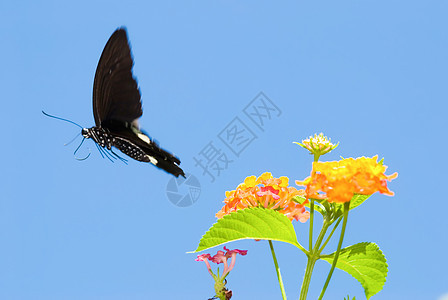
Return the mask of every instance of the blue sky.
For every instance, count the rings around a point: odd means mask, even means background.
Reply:
[[[396,197],[376,195],[350,215],[344,246],[367,240],[377,242],[388,258],[389,274],[384,289],[372,299],[437,299],[448,292],[446,195],[441,188],[446,185],[447,111],[447,3],[442,1],[307,1],[131,1],[127,3],[120,1],[3,1],[0,5],[2,119],[0,190],[0,299],[206,299],[213,296],[212,280],[203,265],[194,261],[195,255],[185,252],[195,249],[201,236],[215,221],[214,215],[221,207],[225,191],[233,189],[247,176],[267,172],[300,180],[309,174],[311,157],[291,143],[321,131],[340,144],[339,148],[322,160],[379,155],[389,167],[388,174],[398,172],[400,176],[389,185]],[[173,177],[149,165],[132,161],[127,165],[103,160],[90,140],[80,149],[80,156],[92,151],[89,159],[80,163],[72,155],[80,139],[68,146],[62,146],[80,131],[76,126],[44,117],[40,110],[70,119],[86,127],[94,126],[91,101],[94,72],[103,47],[114,30],[121,26],[127,27],[135,62],[134,73],[141,89],[144,113],[140,123],[161,145],[180,156],[184,170],[197,178],[201,186],[200,198],[192,205],[184,207],[173,205],[167,197],[167,183]],[[232,243],[230,247],[250,250],[248,255],[238,259],[236,267],[228,277],[228,287],[234,291],[234,299],[277,299],[281,297],[267,243],[244,241]],[[305,265],[305,256],[290,245],[274,243],[289,299],[297,299]],[[256,138],[236,155],[218,136],[235,118],[248,127]],[[232,160],[212,181],[195,162],[210,143]],[[327,299],[341,299],[348,294],[363,300],[363,292],[359,283],[343,272],[337,270],[327,291]],[[279,110],[260,127],[245,115],[244,110],[261,91]],[[317,297],[330,266],[323,262],[316,266],[308,299]],[[305,242],[307,225],[295,224],[300,241]]]

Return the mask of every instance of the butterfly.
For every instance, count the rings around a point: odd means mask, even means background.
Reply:
[[[96,144],[102,156],[117,158],[126,161],[115,153],[111,147],[114,147],[133,159],[143,162],[148,162],[165,171],[177,177],[180,175],[185,177],[183,170],[179,167],[180,161],[176,156],[159,147],[160,146],[139,128],[138,120],[143,114],[140,92],[137,83],[132,73],[133,60],[126,30],[125,28],[118,28],[110,37],[103,50],[96,70],[93,87],[93,111],[95,126],[88,128],[82,128],[81,133],[85,139],[92,139]]]

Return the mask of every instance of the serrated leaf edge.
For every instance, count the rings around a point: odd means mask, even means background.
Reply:
[[[288,240],[278,239],[274,239],[262,238],[255,236],[253,236],[241,238],[224,241],[220,243],[210,247],[201,248],[199,247],[205,236],[218,224],[220,223],[216,222],[203,234],[201,238],[198,246],[196,250],[186,252],[189,253],[196,253],[209,249],[222,245],[226,243],[232,242],[240,240],[254,239],[259,240],[273,240],[283,242],[290,244],[291,244],[297,247],[299,245],[297,241],[297,236],[294,229],[294,236],[295,242],[292,242]],[[247,208],[244,210],[264,210],[268,211],[268,209],[253,207],[255,208]],[[208,241],[215,238],[216,239],[224,239],[221,237],[210,237],[205,239],[208,240]],[[225,215],[221,220],[225,220],[225,219],[230,217],[231,215],[230,213],[229,215]],[[251,215],[263,221],[266,221],[258,216],[255,215]],[[232,217],[232,221],[240,221],[242,220],[233,219]],[[242,232],[235,230],[233,230],[239,233],[243,233]],[[231,229],[225,228],[226,230],[230,230]],[[219,228],[215,228],[215,230],[220,228],[218,227]],[[257,227],[257,231],[259,231],[258,229]]]

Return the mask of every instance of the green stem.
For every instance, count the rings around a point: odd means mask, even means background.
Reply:
[[[308,259],[304,277],[302,284],[299,300],[306,300],[307,295],[309,286],[310,284],[312,272],[315,264],[317,260],[315,257],[311,256],[309,256]]]
[[[320,233],[316,241],[314,248],[310,249],[309,255],[308,253],[307,255],[308,259],[304,277],[302,284],[301,289],[299,300],[304,300],[306,299],[310,283],[313,269],[316,262],[319,258],[319,253],[316,253],[316,251],[319,247],[322,242],[322,241],[325,236],[327,230],[330,225],[330,223],[324,221],[324,223]]]
[[[324,220],[324,223],[320,233],[317,239],[313,249],[312,252],[314,256],[318,259],[319,257],[319,252],[318,250],[325,236],[328,229],[331,224]]]
[[[226,297],[224,292],[225,290],[225,281],[224,279],[219,277],[219,275],[215,277],[215,283],[214,287],[215,291],[215,297],[217,297],[221,300],[226,300]],[[218,273],[219,274],[219,271]]]
[[[313,241],[313,233],[314,209],[314,201],[313,199],[309,199],[311,200],[310,207],[310,218],[309,235],[309,251],[312,251]]]
[[[314,215],[314,199],[311,199],[310,208],[310,218],[309,237],[309,251],[312,251],[313,237],[313,233]],[[320,155],[318,154],[314,154],[314,162],[317,162],[319,158]],[[314,169],[313,172],[314,174]]]
[[[330,280],[332,276],[334,270],[336,266],[337,262],[340,252],[345,232],[348,216],[349,209],[350,205],[350,202],[345,202],[344,205],[343,223],[341,231],[340,237],[335,255],[333,261],[332,266],[326,280],[325,284],[319,297],[318,300],[321,300],[328,286]]]
[[[336,229],[340,223],[342,219],[343,218],[339,218],[337,222],[334,226],[331,232],[322,246],[318,251],[318,253],[321,253],[329,241]]]
[[[294,245],[299,248],[301,250],[307,255],[309,255],[310,251],[306,250],[300,243],[298,243]]]
[[[269,243],[272,255],[274,262],[277,275],[281,291],[282,295],[282,299],[285,300],[287,299],[283,284],[279,266],[278,265],[278,264],[273,246],[273,244],[271,240],[269,240]]]
[[[319,254],[315,252],[318,248],[324,237],[329,225],[328,226],[325,222],[317,239],[315,247],[313,247],[313,236],[314,214],[314,199],[309,199],[311,200],[310,205],[310,210],[309,245],[309,251],[305,252],[308,258],[305,273],[302,284],[301,289],[299,300],[306,300],[307,295],[311,279],[312,272],[315,264],[319,257]],[[319,154],[314,154],[314,162],[317,162],[320,156]]]

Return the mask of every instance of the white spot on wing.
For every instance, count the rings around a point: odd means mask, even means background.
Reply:
[[[158,162],[157,159],[154,158],[154,157],[147,155],[146,155],[149,159],[151,164],[152,163],[153,165],[157,165]]]
[[[148,144],[151,144],[150,138],[144,134],[140,133],[137,133],[137,136],[142,140]]]

